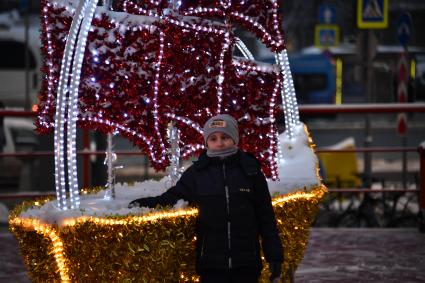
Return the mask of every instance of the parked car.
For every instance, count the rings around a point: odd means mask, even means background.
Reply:
[[[3,153],[10,153],[29,152],[33,151],[38,144],[38,137],[34,129],[35,128],[32,119],[20,118],[4,117],[4,126],[3,128],[6,142],[3,148]],[[2,191],[28,190],[31,188],[32,176],[31,168],[36,160],[30,158],[14,157],[8,157],[0,157],[0,187]]]
[[[40,40],[39,23],[32,18],[30,20],[28,36],[28,48],[26,48],[25,31],[25,26],[22,19],[17,12],[6,13],[0,14],[0,100],[8,107],[26,107],[26,67],[28,67],[28,83],[29,101],[30,107],[37,103],[37,98],[40,88],[42,76],[40,69],[42,62],[40,50]],[[25,58],[26,51],[28,51],[28,62]]]

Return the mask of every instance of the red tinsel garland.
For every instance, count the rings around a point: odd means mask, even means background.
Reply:
[[[99,6],[88,37],[88,44],[85,52],[79,91],[79,126],[107,132],[116,131],[130,140],[148,154],[153,166],[159,170],[165,169],[169,161],[161,162],[161,156],[166,155],[164,148],[168,147],[166,133],[167,125],[173,120],[181,132],[180,136],[183,147],[182,156],[200,152],[204,140],[199,130],[207,119],[218,112],[228,113],[239,120],[242,149],[253,153],[262,161],[264,173],[268,176],[276,176],[276,146],[277,134],[274,120],[279,110],[282,81],[277,71],[272,66],[260,67],[255,63],[240,59],[232,59],[234,37],[224,25],[204,19],[177,15],[152,17],[127,13],[109,12]],[[65,41],[74,11],[61,2],[42,0],[42,47],[45,60],[43,69],[45,76],[40,97],[39,117],[36,123],[38,131],[43,133],[51,130],[54,124],[55,98]],[[183,1],[187,5],[181,7],[183,12],[203,3],[211,3],[210,7],[217,5],[216,1]],[[232,11],[246,11],[248,15],[254,16],[253,9],[235,5]],[[257,21],[268,23],[267,13],[257,13]],[[220,87],[222,92],[221,112],[216,108],[220,105],[217,93]],[[150,9],[163,4],[150,2],[143,8]],[[253,8],[266,1],[253,1]],[[138,7],[133,5],[130,13],[137,13]],[[229,43],[224,39],[227,32]],[[220,81],[220,71],[224,76]],[[161,49],[163,56],[159,57]]]

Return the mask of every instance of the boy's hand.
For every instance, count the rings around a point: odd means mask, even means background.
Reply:
[[[139,207],[155,207],[156,203],[155,204],[154,198],[150,197],[146,197],[148,198],[141,198],[134,200],[129,203],[128,208]]]
[[[270,282],[275,283],[280,282],[281,272],[281,262],[270,262],[269,265],[270,272],[271,274],[270,278]]]
[[[139,203],[139,199],[137,199],[132,201],[128,204],[128,208],[139,207],[142,205]]]

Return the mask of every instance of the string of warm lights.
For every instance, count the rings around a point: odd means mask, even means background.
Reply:
[[[47,224],[42,223],[40,220],[23,218],[16,217],[16,218],[11,219],[9,223],[13,226],[23,227],[26,230],[33,230],[49,239],[51,242],[50,253],[54,256],[60,276],[61,282],[66,283],[71,282],[68,273],[68,264],[63,248],[63,243],[60,237],[53,227]]]
[[[193,253],[193,236],[186,238],[182,241],[168,238],[169,233],[174,230],[187,231],[182,225],[194,225],[199,209],[193,208],[174,210],[166,208],[139,216],[133,215],[108,217],[86,216],[65,219],[57,225],[44,223],[38,219],[20,217],[20,213],[14,211],[9,222],[12,231],[22,244],[28,241],[28,245],[22,245],[22,252],[30,257],[36,268],[28,268],[32,279],[36,281],[42,278],[55,278],[52,274],[46,276],[45,272],[57,272],[61,282],[78,281],[79,277],[94,281],[110,280],[117,279],[123,272],[129,276],[139,276],[133,265],[127,266],[124,262],[129,260],[129,256],[118,252],[106,258],[99,257],[94,259],[99,265],[95,267],[91,265],[92,260],[84,256],[92,257],[108,250],[105,246],[119,244],[114,242],[105,242],[95,239],[109,239],[109,234],[114,235],[119,238],[123,245],[139,249],[146,250],[146,246],[154,247],[164,253],[168,249],[190,249],[186,252]],[[282,268],[285,273],[288,269],[291,262],[293,268],[298,265],[302,258],[308,237],[308,229],[320,202],[326,193],[326,188],[322,186],[317,186],[281,196],[272,197],[272,203],[275,210],[278,226],[285,248],[285,262]],[[49,240],[49,246],[46,254],[34,253],[34,249],[30,248],[33,238],[26,235],[32,231],[35,231]],[[132,234],[135,238],[129,235],[130,231],[145,231],[143,227],[151,227],[145,233],[152,234],[151,242],[141,242],[139,233]],[[176,276],[194,282],[197,278],[193,271],[178,272]],[[98,269],[109,264],[104,261],[116,260],[118,269],[109,270],[105,273]],[[171,266],[162,266],[156,261],[146,262],[153,273],[164,267],[169,270]],[[45,258],[53,256],[58,268],[47,268],[42,264],[48,264]],[[189,262],[171,262],[165,263],[169,265],[177,264],[177,269],[193,264]],[[87,270],[86,264],[93,271],[86,275],[78,273],[83,269]],[[267,272],[263,272],[261,282],[267,282]],[[140,254],[133,255],[135,261],[140,258]],[[136,268],[145,270],[146,266],[138,266]],[[177,242],[169,245],[166,241],[173,241]],[[148,253],[154,253],[151,249]],[[160,272],[157,276],[161,276]]]

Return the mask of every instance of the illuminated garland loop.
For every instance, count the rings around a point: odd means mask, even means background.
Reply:
[[[87,36],[95,10],[97,2],[93,1],[80,1],[78,8],[77,8],[66,45],[61,72],[60,84],[58,90],[57,105],[62,105],[57,110],[55,124],[60,126],[55,128],[55,139],[59,141],[59,145],[56,149],[55,169],[57,177],[57,194],[59,207],[63,209],[79,207],[78,182],[76,164],[76,121],[78,117],[78,90],[85,47],[87,42]],[[286,133],[289,137],[293,137],[293,128],[299,124],[299,116],[293,83],[285,48],[282,52],[276,54],[276,61],[283,77],[282,97],[282,101],[285,112]],[[165,146],[159,128],[158,107],[159,82],[165,42],[164,32],[159,32],[159,51],[155,68],[156,72],[153,91],[153,111],[155,132],[162,152],[165,152]],[[219,73],[217,79],[217,114],[228,110],[222,108],[224,73],[224,56],[230,45],[230,33],[219,31],[225,37],[219,58]],[[270,167],[273,179],[277,179],[276,166],[278,159],[278,153],[273,151],[268,158],[271,162]],[[70,83],[68,88],[65,78],[69,77],[72,51],[75,44],[75,37],[78,32],[79,22],[81,27],[75,49],[73,61],[73,70]],[[253,57],[241,39],[236,39],[236,45],[241,51],[245,58],[253,61]],[[277,134],[272,126],[267,136],[271,141],[271,149],[277,149]],[[270,111],[271,125],[275,122],[273,117],[274,95],[272,95]],[[67,167],[64,166],[64,151],[67,147]],[[67,182],[69,187],[69,205],[66,197],[66,186]],[[176,21],[159,16],[161,19],[176,23]],[[227,1],[220,3],[225,6],[230,5]],[[163,154],[160,158],[161,162],[167,157]],[[67,120],[67,131],[64,131],[64,125]],[[66,120],[64,116],[67,110],[68,116]],[[65,146],[64,135],[67,141]],[[244,17],[246,21],[250,19]],[[146,144],[150,144],[149,139]],[[65,98],[68,93],[68,99]],[[90,120],[87,116],[85,119]],[[65,174],[66,169],[68,174]]]
[[[283,107],[284,107],[285,117],[286,133],[289,138],[292,138],[294,129],[300,122],[299,115],[299,111],[297,103],[294,85],[289,63],[288,54],[285,48],[281,53],[275,53],[275,58],[277,66],[278,65],[282,75],[283,75],[283,80],[284,86],[281,91]]]
[[[70,86],[70,93],[68,99],[67,142],[68,151],[67,156],[69,189],[71,205],[71,209],[78,208],[80,204],[77,171],[76,136],[76,124],[78,116],[78,97],[82,66],[84,53],[87,42],[87,38],[98,0],[90,0],[81,25],[77,43],[75,49],[73,64],[73,69]]]
[[[71,97],[67,98],[67,94],[69,94],[70,88],[68,82],[70,75],[70,68],[72,64],[72,56],[75,50],[75,45],[80,27],[81,23],[90,11],[90,0],[82,0],[77,7],[66,42],[65,49],[61,65],[60,76],[57,93],[56,105],[55,126],[54,140],[55,148],[55,181],[58,207],[63,210],[78,208],[79,202],[78,187],[75,195],[75,183],[78,186],[77,174],[76,169],[72,167],[75,163],[71,162],[67,162],[68,168],[68,179],[65,174],[65,135],[66,133],[64,129],[65,125],[65,113],[71,99]],[[75,154],[75,138],[69,130],[67,134],[69,136],[67,146],[70,147],[68,153]],[[69,113],[68,118],[68,131],[70,127],[69,124],[75,123],[75,119],[69,120],[73,117],[73,113]],[[69,188],[70,202],[69,204],[66,194],[67,178],[69,183]],[[69,154],[66,161],[70,160]],[[78,56],[76,51],[75,56]]]
[[[197,208],[175,209],[165,208],[141,216],[131,215],[96,217],[98,216],[83,216],[65,219],[59,225],[46,223],[38,219],[22,217],[21,214],[30,208],[43,206],[48,200],[27,202],[15,208],[11,213],[9,222],[12,232],[19,240],[21,251],[25,256],[24,261],[28,269],[30,279],[35,282],[200,282],[195,270],[195,223],[198,212]],[[271,198],[276,217],[278,230],[284,246],[284,262],[282,266],[282,282],[289,283],[291,274],[301,262],[307,245],[310,226],[327,191],[324,186],[317,186],[308,191],[295,192]],[[269,282],[269,272],[264,257],[262,257],[264,268],[259,282]]]
[[[121,59],[123,54],[117,53],[117,48],[126,37],[131,36],[138,31],[146,30],[150,35],[158,38],[159,30],[162,30],[164,25],[167,28],[180,27],[188,32],[193,32],[197,35],[202,34],[199,39],[210,33],[216,37],[214,40],[221,38],[220,44],[213,48],[215,53],[211,66],[215,66],[218,70],[215,71],[215,75],[209,78],[212,88],[214,88],[217,95],[216,99],[212,99],[217,107],[213,105],[204,108],[206,112],[196,117],[191,114],[178,120],[178,125],[182,134],[182,143],[185,145],[182,151],[182,157],[186,158],[189,154],[198,153],[203,146],[198,137],[196,142],[192,143],[188,140],[188,137],[193,137],[192,133],[188,135],[189,132],[183,123],[197,131],[199,127],[206,119],[206,114],[213,115],[218,111],[230,111],[228,102],[230,102],[233,109],[238,108],[239,103],[244,103],[245,97],[254,102],[250,108],[249,112],[256,112],[248,114],[256,119],[246,119],[250,123],[246,123],[243,128],[243,135],[249,137],[243,149],[252,152],[256,152],[257,156],[263,164],[263,170],[267,177],[275,178],[277,172],[272,168],[276,167],[271,162],[275,159],[277,150],[274,135],[275,127],[271,127],[272,130],[263,130],[269,128],[275,120],[275,116],[279,108],[272,109],[266,105],[277,105],[270,102],[275,98],[269,95],[275,90],[261,85],[265,82],[259,77],[260,84],[251,87],[252,89],[247,91],[250,96],[236,98],[229,101],[229,98],[234,95],[234,90],[229,86],[229,82],[234,80],[235,76],[250,79],[257,74],[269,81],[271,77],[275,83],[278,76],[271,73],[276,73],[273,68],[262,66],[258,66],[255,61],[232,60],[228,60],[228,53],[223,53],[223,48],[229,48],[229,44],[233,44],[232,35],[230,36],[231,42],[223,42],[226,37],[226,30],[217,25],[197,19],[196,21],[179,18],[168,17],[167,15],[160,15],[152,10],[145,10],[134,5],[134,3],[123,1],[123,11],[128,13],[128,18],[137,21],[132,22],[127,20],[121,21],[123,15],[117,12],[121,11],[119,6],[114,13],[104,10],[106,9],[98,8],[96,14],[96,20],[93,24],[94,28],[90,30],[91,35],[97,36],[106,31],[118,37],[113,47],[109,41],[103,45],[99,45],[99,37],[93,41],[93,45],[89,47],[90,52],[86,52],[84,59],[84,74],[91,77],[81,77],[80,102],[79,125],[108,132],[113,128],[135,143],[148,153],[154,167],[158,170],[163,170],[169,161],[164,152],[164,131],[159,135],[157,130],[159,126],[162,129],[164,122],[170,122],[163,117],[182,117],[181,113],[174,113],[160,104],[164,97],[161,96],[157,103],[153,103],[155,100],[155,89],[151,88],[152,93],[149,97],[147,102],[155,122],[150,124],[153,129],[144,129],[139,128],[133,122],[131,126],[110,115],[102,115],[105,108],[94,109],[83,101],[92,99],[93,93],[98,88],[101,93],[95,93],[97,104],[100,98],[103,102],[106,99],[115,99],[116,96],[102,95],[104,93],[109,91],[109,88],[113,88],[113,78],[111,83],[115,71],[109,67],[118,64],[122,64]],[[60,51],[60,42],[66,42],[64,34],[67,34],[69,30],[66,25],[67,21],[75,16],[74,4],[70,2],[62,0],[46,0],[43,16],[46,22],[43,27],[46,32],[44,42],[44,50],[47,57],[46,64],[49,75],[47,78],[45,92],[40,109],[40,116],[37,122],[37,130],[41,132],[47,132],[54,127],[49,113],[49,109],[54,109],[55,105],[49,102],[54,99],[53,91],[54,92],[56,77],[55,70],[58,63],[51,54],[51,50]],[[238,14],[232,14],[237,22],[241,21],[253,27],[259,28],[265,35],[264,40],[269,41],[269,44],[280,46],[284,43],[276,40],[272,42],[272,33],[260,24],[256,22],[254,18],[247,17],[240,13]],[[160,95],[164,94],[162,86],[166,85],[166,77],[162,70],[160,75],[153,74],[152,82],[155,84],[159,76],[158,89]],[[190,93],[203,93],[205,84],[199,84],[195,86],[191,86]],[[164,45],[167,45],[168,50],[162,51],[168,53],[170,44],[173,44],[170,36],[166,34]],[[128,121],[144,121],[146,117],[134,117],[131,113],[128,117]],[[263,105],[263,100],[256,98],[269,93],[268,103]],[[92,71],[100,71],[100,75],[105,83],[93,76]],[[146,16],[153,17],[155,22],[151,24],[144,23]],[[265,125],[262,129],[256,127],[254,131],[247,130],[247,126],[258,126]],[[99,64],[99,59],[105,56],[110,57],[105,61],[105,65]],[[238,110],[233,113],[239,117],[243,117],[245,112]],[[102,70],[104,67],[110,70],[107,80]],[[123,72],[119,72],[121,76],[120,81],[128,78]],[[137,95],[132,88],[129,90],[129,96]],[[129,68],[134,61],[130,57],[130,64],[123,66]],[[204,80],[205,74],[201,72],[199,75],[201,79],[199,80]],[[158,57],[154,60],[158,61],[159,53],[157,48],[155,53]],[[237,73],[233,74],[227,71],[237,70]],[[128,90],[125,87],[115,90],[119,92],[124,89]],[[135,18],[135,16],[142,15],[141,20]],[[111,52],[116,56],[117,60],[111,56]],[[260,138],[260,143],[252,140]],[[226,71],[226,77],[222,76],[223,71]],[[158,134],[151,135],[149,130]],[[249,58],[251,57],[245,53],[244,57]],[[278,28],[277,20],[274,29]],[[104,83],[98,87],[93,85]],[[156,69],[158,64],[152,64]],[[182,15],[187,14],[183,10]],[[197,50],[199,55],[203,53]],[[164,65],[169,64],[165,60]],[[275,13],[275,8],[273,8],[272,12]],[[254,104],[259,103],[260,107]],[[64,27],[61,23],[66,23]],[[109,50],[107,54],[104,50]],[[169,95],[166,91],[164,95]],[[163,124],[158,125],[158,121]],[[91,67],[93,64],[98,66]],[[263,151],[261,148],[268,149]],[[130,113],[124,113],[125,116]],[[141,146],[142,143],[147,146]],[[207,52],[204,54],[212,54]],[[94,63],[90,63],[92,59]],[[207,93],[211,94],[211,90]],[[219,62],[214,62],[215,59]],[[220,63],[223,61],[224,65]]]

